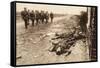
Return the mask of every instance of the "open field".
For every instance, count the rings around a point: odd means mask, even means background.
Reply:
[[[73,27],[77,27],[77,20],[71,18],[72,16],[73,15],[69,15],[65,16],[59,17],[54,18],[54,19],[53,23],[49,22],[48,24],[40,24],[36,26],[32,27],[31,25],[31,21],[28,27],[28,29],[25,29],[24,25],[24,21],[18,21],[18,20],[16,21],[21,23],[16,23],[17,43],[16,47],[17,49],[17,56],[15,56],[20,58],[16,58],[17,60],[17,65],[35,64],[40,64],[53,63],[66,62],[70,62],[85,61],[89,61],[89,51],[87,43],[84,43],[83,40],[85,39],[81,39],[75,42],[75,46],[70,48],[72,51],[70,55],[66,56],[65,55],[61,55],[59,56],[54,53],[55,52],[50,52],[49,49],[52,45],[50,41],[52,37],[53,37],[55,33],[60,33],[64,32],[69,33],[71,32]]]

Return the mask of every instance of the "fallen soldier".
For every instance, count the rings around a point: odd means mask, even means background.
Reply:
[[[67,57],[70,53],[71,55],[71,51],[70,49],[73,45],[73,48],[75,46],[75,42],[78,40],[85,38],[86,38],[84,34],[83,36],[80,32],[78,34],[76,31],[71,32],[73,33],[65,34],[67,33],[59,34],[55,34],[56,37],[54,38],[52,38],[52,44],[53,46],[50,50],[50,52],[54,52],[58,55],[60,55],[66,53],[66,55]],[[75,34],[77,33],[77,35]]]

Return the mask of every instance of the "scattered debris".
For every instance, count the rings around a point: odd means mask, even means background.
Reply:
[[[21,59],[23,57],[21,56],[17,56],[16,59]]]

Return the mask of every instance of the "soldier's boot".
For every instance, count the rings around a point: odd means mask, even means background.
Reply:
[[[32,26],[34,26],[34,20],[32,20]]]
[[[48,20],[46,20],[46,25],[48,22]]]
[[[36,21],[36,25],[38,25],[38,18]]]
[[[25,27],[27,30],[27,22],[25,22]]]
[[[25,22],[25,29],[27,29],[27,20],[23,21]]]
[[[44,19],[42,19],[42,25],[44,23]]]

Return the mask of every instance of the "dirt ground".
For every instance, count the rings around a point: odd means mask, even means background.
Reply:
[[[85,61],[89,61],[89,51],[87,43],[85,43],[82,41],[83,39],[76,41],[75,46],[70,48],[72,51],[70,55],[66,56],[65,55],[61,55],[59,56],[54,53],[55,52],[50,52],[49,50],[52,45],[50,41],[50,40],[54,35],[56,33],[65,32],[69,33],[72,29],[73,27],[77,26],[77,21],[73,19],[71,19],[72,15],[69,15],[61,17],[54,18],[54,19],[53,23],[49,22],[48,24],[41,24],[41,23],[38,25],[33,27],[32,28],[31,23],[30,21],[30,26],[29,24],[27,31],[24,26],[24,22],[22,21],[17,20],[16,28],[17,34],[17,46],[16,44],[17,52],[16,50],[17,54],[16,57],[17,57],[16,59],[17,65],[39,64],[54,63],[68,62]]]

